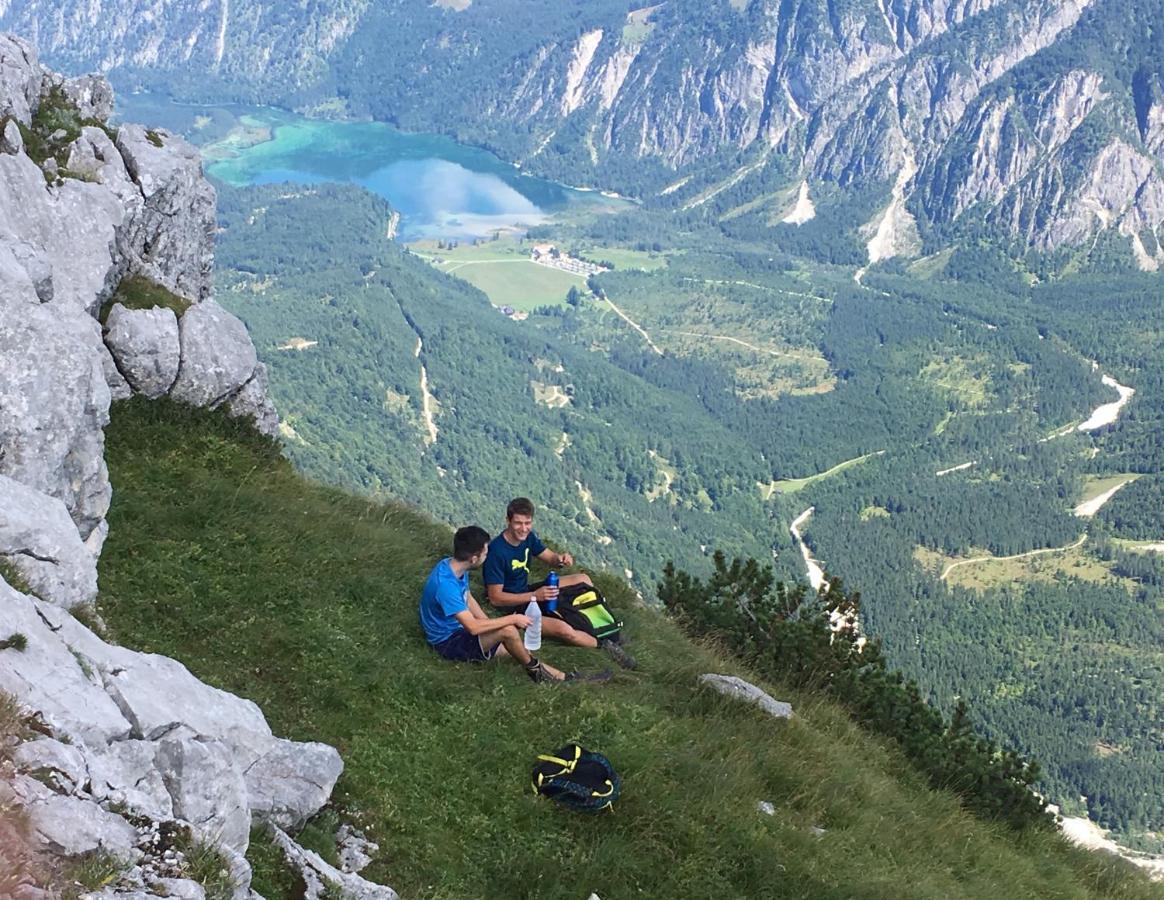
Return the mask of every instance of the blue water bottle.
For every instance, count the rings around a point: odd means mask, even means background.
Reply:
[[[559,579],[556,572],[550,571],[545,581],[545,586],[554,588],[558,588]],[[545,601],[545,610],[548,612],[555,612],[557,605],[557,597]]]

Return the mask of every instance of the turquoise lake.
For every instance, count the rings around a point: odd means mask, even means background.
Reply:
[[[130,95],[119,105],[118,117],[181,133],[202,148],[209,175],[235,186],[281,183],[348,182],[358,184],[385,198],[402,215],[397,237],[404,242],[428,238],[465,239],[488,236],[499,230],[524,230],[565,212],[588,207],[598,211],[627,203],[592,191],[579,190],[525,174],[486,151],[463,145],[441,135],[403,133],[383,123],[315,120],[272,109],[186,106],[152,96]]]

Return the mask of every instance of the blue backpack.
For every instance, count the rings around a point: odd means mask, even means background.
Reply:
[[[548,797],[569,808],[586,812],[596,812],[606,809],[613,810],[613,804],[620,794],[620,779],[610,762],[603,755],[589,751],[576,744],[567,744],[553,754],[538,755],[532,774],[533,793]]]

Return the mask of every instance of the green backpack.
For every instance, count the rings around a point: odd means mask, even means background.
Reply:
[[[589,751],[576,744],[567,744],[552,754],[538,755],[532,774],[533,793],[548,797],[569,808],[586,812],[596,812],[606,809],[613,810],[613,804],[620,794],[621,782],[609,761],[603,755]]]
[[[555,613],[574,629],[592,635],[597,639],[618,641],[623,623],[615,617],[601,593],[593,586],[581,584],[565,588],[560,592]]]

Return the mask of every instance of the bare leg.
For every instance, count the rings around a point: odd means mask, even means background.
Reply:
[[[524,666],[528,666],[534,659],[525,647],[521,634],[515,626],[510,626],[480,636],[482,648],[487,651],[501,643],[498,655],[504,652],[513,657]],[[544,662],[542,667],[550,677],[556,680],[564,679],[564,673]]]
[[[593,586],[593,583],[589,575],[585,573],[576,573],[578,574],[563,575],[559,577],[559,587],[566,587],[579,584],[584,584],[588,586]]]
[[[556,640],[574,646],[589,648],[596,648],[598,643],[595,637],[584,632],[578,631],[562,620],[547,615],[542,622],[543,635],[550,639]]]

